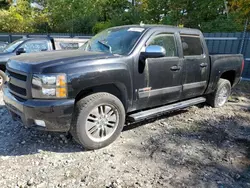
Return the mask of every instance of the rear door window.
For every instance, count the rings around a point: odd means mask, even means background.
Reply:
[[[181,39],[182,43],[183,51],[184,56],[198,56],[203,55],[204,52],[203,49],[200,37],[199,36],[185,35],[181,35]]]

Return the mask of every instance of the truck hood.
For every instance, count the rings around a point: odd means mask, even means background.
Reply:
[[[69,50],[65,51],[56,51],[37,53],[25,54],[21,55],[11,58],[11,61],[8,62],[8,66],[9,68],[18,70],[24,72],[40,72],[43,70],[42,69],[54,66],[67,64],[70,63],[84,62],[86,61],[104,59],[115,57],[113,54],[100,52],[88,52],[80,50]]]
[[[80,61],[83,60],[100,59],[107,58],[114,55],[112,55],[112,54],[100,52],[88,52],[80,50],[66,50],[64,51],[59,51],[41,52],[37,53],[25,54],[12,58],[12,60],[24,63],[30,64],[49,63],[47,62],[63,61],[76,60]]]

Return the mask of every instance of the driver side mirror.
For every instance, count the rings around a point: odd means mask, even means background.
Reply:
[[[16,51],[16,55],[19,55],[23,53],[27,53],[26,52],[24,48],[20,48]]]
[[[158,58],[165,57],[166,55],[166,51],[164,47],[156,45],[151,45],[147,47],[146,48],[145,52],[141,52],[141,56],[145,59],[150,58]]]

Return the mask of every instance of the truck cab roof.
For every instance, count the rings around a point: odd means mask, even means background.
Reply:
[[[167,25],[162,25],[146,24],[141,24],[139,25],[129,25],[114,27],[112,28],[143,28],[147,30],[152,30],[167,29],[176,30],[177,32],[190,34],[199,35],[201,34],[201,31],[197,29],[186,28],[184,27],[179,27]]]

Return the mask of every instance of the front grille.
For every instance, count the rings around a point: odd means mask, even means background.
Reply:
[[[16,86],[10,83],[9,84],[9,89],[15,92],[16,93],[20,94],[24,96],[26,96],[27,95],[26,90],[26,89]]]
[[[27,76],[15,73],[16,72],[8,71],[8,73],[10,76],[23,81],[27,81]]]
[[[25,99],[27,98],[27,75],[23,74],[25,73],[20,73],[17,71],[10,69],[12,70],[7,69],[6,74],[8,77],[8,85],[10,92],[14,95],[22,98]]]

